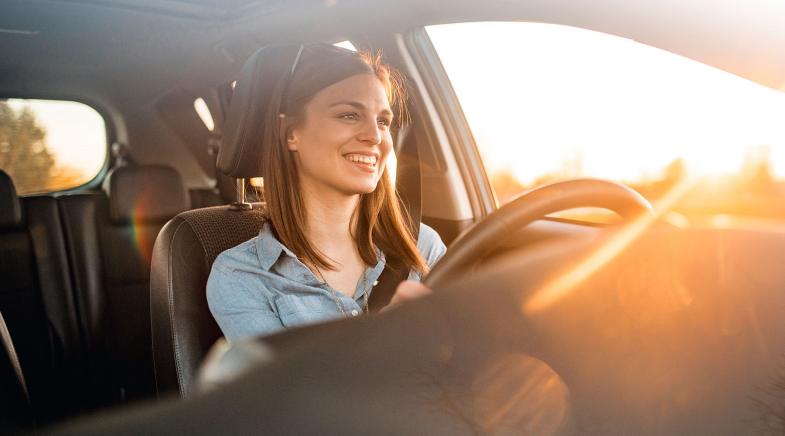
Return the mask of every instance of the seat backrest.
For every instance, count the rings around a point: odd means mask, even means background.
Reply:
[[[8,330],[1,312],[0,313],[0,386],[4,386],[0,391],[0,433],[6,433],[30,428],[34,423],[25,381],[12,339]]]
[[[79,410],[87,400],[77,389],[83,377],[83,350],[78,329],[63,236],[55,199],[48,197],[31,197],[20,201],[9,176],[0,170],[0,306],[10,335],[14,340],[21,368],[27,380],[31,403],[37,419],[42,422],[51,421]]]
[[[73,257],[78,300],[85,316],[84,327],[88,338],[95,389],[107,396],[101,401],[114,402],[144,398],[155,394],[150,332],[149,286],[150,266],[154,241],[163,224],[178,213],[188,208],[187,192],[178,173],[172,168],[161,166],[128,165],[114,169],[106,176],[103,192],[60,197]]]
[[[156,387],[159,395],[175,392],[184,397],[191,394],[199,365],[210,347],[222,335],[208,308],[205,287],[213,262],[218,254],[257,235],[265,219],[263,212],[258,209],[246,210],[234,210],[229,206],[214,207],[183,212],[164,226],[157,238],[154,249],[150,290]]]

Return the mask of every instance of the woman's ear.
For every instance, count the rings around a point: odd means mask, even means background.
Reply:
[[[297,136],[294,130],[293,126],[289,125],[289,123],[284,114],[280,114],[278,120],[279,118],[279,131],[285,132],[287,147],[290,151],[297,151],[297,142],[298,144]]]
[[[287,129],[286,137],[287,145],[288,149],[291,151],[298,151],[297,147],[298,143],[298,139],[294,129]]]

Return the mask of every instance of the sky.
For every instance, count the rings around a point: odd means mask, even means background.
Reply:
[[[581,162],[583,175],[630,181],[658,177],[666,165],[678,157],[684,158],[690,172],[697,175],[737,172],[747,151],[768,150],[776,176],[785,177],[785,94],[700,63],[631,40],[587,30],[557,25],[534,23],[471,23],[429,27],[428,32],[455,89],[486,164],[491,171],[508,169],[523,183],[529,183],[542,174]]]

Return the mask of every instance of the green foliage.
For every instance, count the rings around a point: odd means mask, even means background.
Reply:
[[[55,165],[55,158],[45,145],[46,130],[37,123],[34,113],[27,108],[15,112],[6,102],[0,101],[0,168],[9,174],[14,182],[18,193],[22,194],[40,191],[45,187]]]

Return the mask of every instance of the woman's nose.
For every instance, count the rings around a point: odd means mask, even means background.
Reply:
[[[374,120],[364,122],[361,130],[358,136],[361,141],[374,144],[377,144],[381,142],[383,133],[378,123]]]

